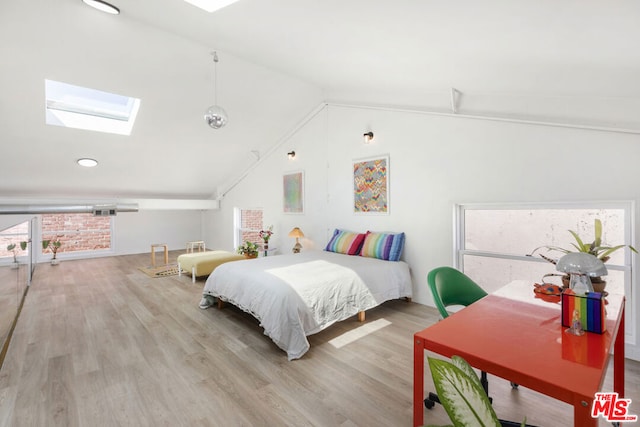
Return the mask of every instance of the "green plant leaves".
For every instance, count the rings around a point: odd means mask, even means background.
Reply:
[[[455,427],[477,426],[482,427],[500,427],[500,423],[476,374],[464,359],[454,355],[452,362],[431,358],[427,358],[436,390],[440,400]]]

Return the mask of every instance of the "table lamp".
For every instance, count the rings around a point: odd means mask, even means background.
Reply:
[[[596,277],[608,274],[607,270],[603,262],[595,256],[585,252],[570,252],[559,259],[556,265],[556,270],[569,274],[570,278],[570,287],[577,294],[584,294],[588,292],[593,292],[593,287],[591,283],[590,277]]]
[[[302,245],[298,242],[300,237],[304,237],[304,233],[302,232],[300,228],[296,227],[289,232],[288,236],[291,237],[295,237],[296,241],[296,242],[292,250],[294,254],[295,253],[299,253],[302,249]]]

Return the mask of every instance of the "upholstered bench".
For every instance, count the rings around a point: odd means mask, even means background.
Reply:
[[[233,253],[225,251],[217,250],[213,251],[198,252],[183,254],[178,256],[177,261],[179,266],[180,276],[183,269],[186,272],[191,272],[192,278],[192,282],[195,283],[196,277],[208,275],[218,266],[227,262],[246,259],[243,255]]]

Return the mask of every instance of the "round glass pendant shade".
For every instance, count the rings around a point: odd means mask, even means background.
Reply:
[[[206,122],[210,127],[215,129],[219,129],[226,125],[228,119],[227,114],[224,109],[216,105],[215,105],[208,108],[205,113],[204,117]]]

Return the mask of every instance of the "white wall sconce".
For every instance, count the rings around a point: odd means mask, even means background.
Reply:
[[[374,137],[374,133],[371,131],[370,131],[363,134],[364,142],[365,144],[369,144],[373,139]]]
[[[287,155],[290,160],[293,160],[294,159],[296,155],[295,151],[291,150],[293,151],[288,152]]]

